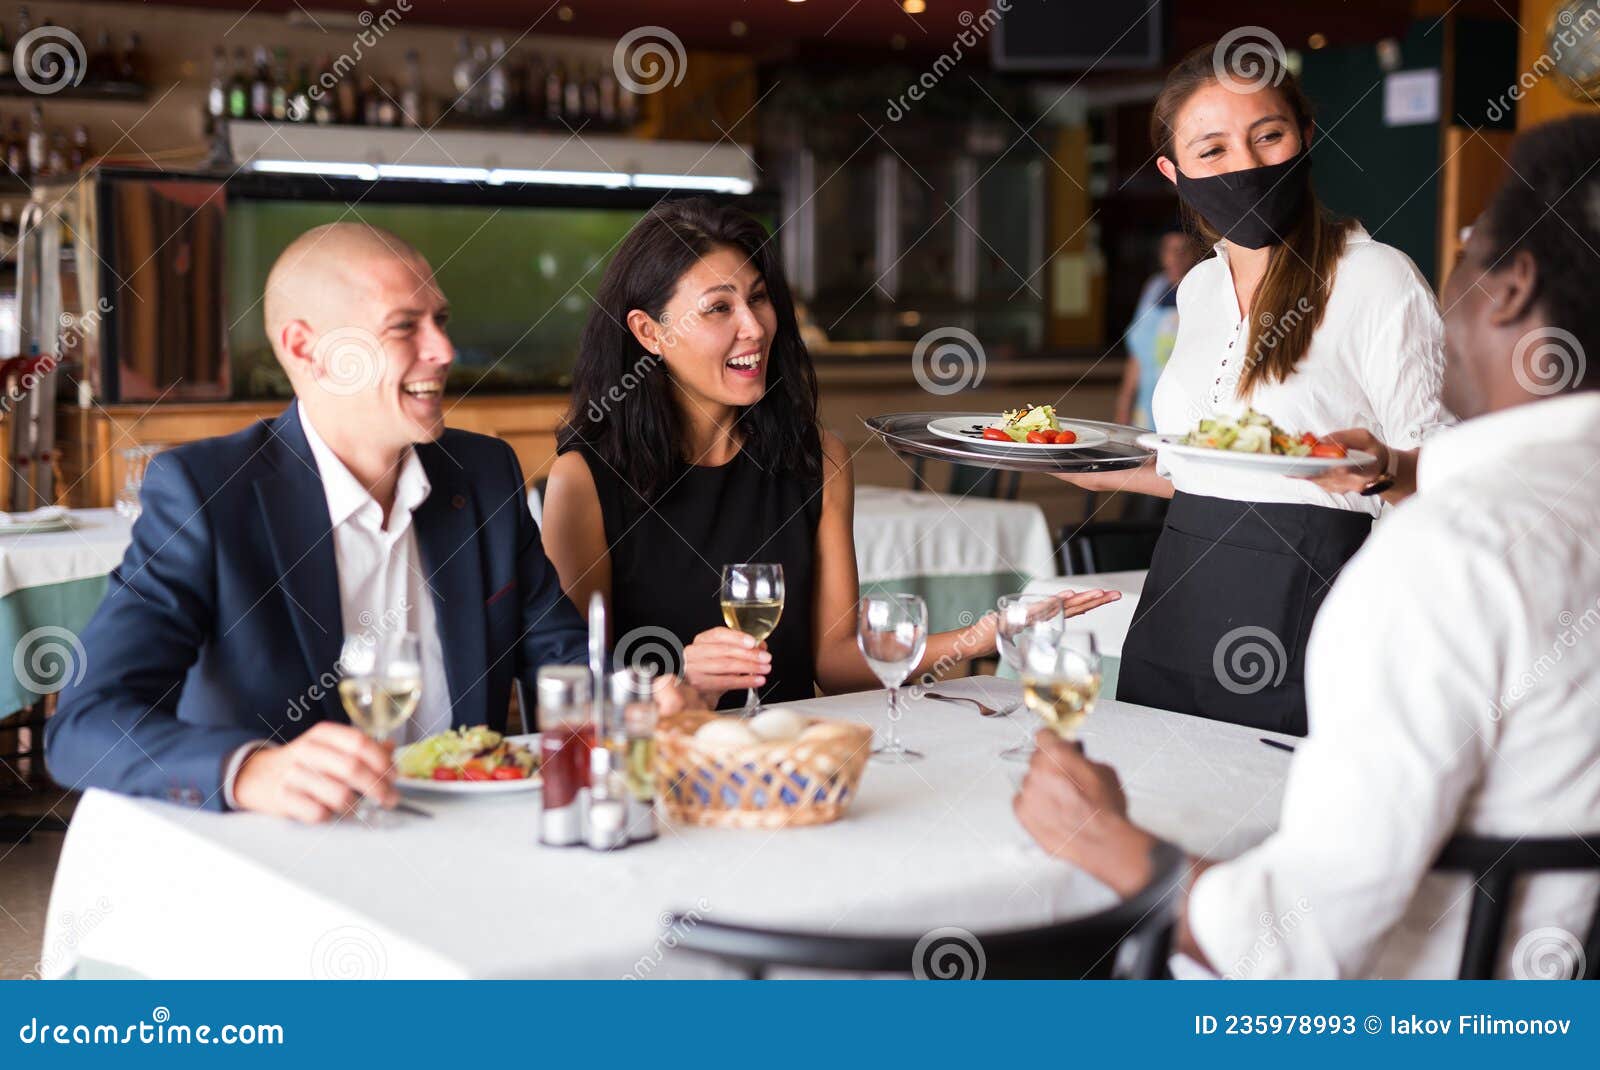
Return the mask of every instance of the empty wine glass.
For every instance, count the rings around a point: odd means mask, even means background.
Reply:
[[[1101,659],[1094,633],[1083,628],[1064,628],[1054,633],[1025,633],[1018,641],[1025,704],[1063,739],[1072,740],[1097,701],[1101,683]]]
[[[1065,622],[1059,598],[1050,594],[1019,593],[1003,596],[997,602],[996,638],[998,651],[1006,664],[1020,675],[1022,666],[1017,644],[1019,637],[1027,633],[1052,634],[1060,631]],[[1000,752],[999,757],[1007,761],[1028,762],[1033,752],[1031,741],[1032,730],[1030,726],[1022,743],[1008,747]],[[1010,713],[1023,703],[1019,701],[1000,712]]]
[[[883,761],[906,763],[920,760],[924,755],[905,746],[898,736],[897,725],[899,718],[898,688],[921,660],[926,646],[928,621],[926,604],[921,597],[909,594],[874,594],[863,596],[859,605],[857,639],[862,653],[874,673],[888,690],[888,738],[873,750],[873,757]]]
[[[352,723],[377,743],[383,743],[412,715],[420,699],[421,685],[420,641],[415,633],[405,633],[376,638],[365,633],[346,637],[340,657],[340,664],[343,674],[338,686],[341,702]],[[381,825],[388,820],[387,812],[364,794],[358,802],[354,815],[366,824]]]
[[[720,598],[722,611],[726,626],[750,635],[759,643],[765,641],[776,628],[784,607],[784,578],[781,564],[727,564],[722,571]],[[742,715],[748,718],[760,710],[760,701],[756,689],[752,686],[748,691]]]

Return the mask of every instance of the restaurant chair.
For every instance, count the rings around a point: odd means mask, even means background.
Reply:
[[[943,493],[958,496],[1010,500],[1016,500],[1020,489],[1020,472],[1000,471],[950,463],[949,483]],[[925,477],[925,458],[914,457],[909,460],[912,473],[910,490],[936,491]]]
[[[1513,901],[1513,885],[1519,876],[1543,872],[1592,871],[1600,875],[1600,834],[1567,838],[1500,839],[1469,835],[1456,836],[1446,844],[1432,867],[1435,872],[1471,874],[1474,884],[1459,974],[1461,980],[1492,980],[1502,944],[1507,914]],[[1598,898],[1583,947],[1581,980],[1600,979],[1600,898]]]
[[[1106,520],[1063,526],[1058,544],[1058,554],[1063,576],[1073,576],[1095,573],[1146,570],[1150,567],[1156,544],[1163,528],[1160,521],[1132,520]]]
[[[911,974],[920,952],[929,979],[1151,979],[1165,977],[1179,891],[1188,865],[1184,851],[1163,841],[1152,852],[1154,874],[1146,887],[1129,899],[1100,913],[1050,926],[976,934],[976,948],[962,938],[943,945],[937,939],[922,949],[925,936],[848,936],[747,927],[706,920],[698,914],[672,914],[665,931],[677,947],[721,961],[749,979],[761,980],[775,967],[873,974]],[[985,967],[973,977],[978,960]]]

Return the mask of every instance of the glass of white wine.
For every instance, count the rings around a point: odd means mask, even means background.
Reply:
[[[1019,639],[1025,634],[1048,635],[1059,633],[1065,622],[1059,597],[1048,594],[1019,593],[1000,597],[997,603],[996,637],[998,651],[1006,664],[1020,676],[1022,669],[1021,656],[1018,649]],[[1002,750],[999,755],[1003,760],[1027,763],[1033,752],[1030,727],[1021,743]],[[1007,715],[1016,709],[1014,705],[1000,712]]]
[[[383,743],[412,716],[422,694],[420,640],[414,632],[375,638],[369,635],[350,636],[345,640],[340,661],[344,674],[338,686],[341,702],[352,723],[376,742]],[[387,811],[363,795],[354,813],[364,824],[381,825],[388,820]]]
[[[887,739],[873,750],[874,759],[905,764],[920,760],[924,755],[904,745],[897,734],[899,715],[898,688],[921,660],[926,647],[928,628],[927,606],[920,596],[908,594],[871,594],[862,597],[859,605],[857,638],[859,647],[870,668],[888,690],[889,703]]]
[[[723,616],[727,626],[752,636],[759,643],[765,641],[776,628],[784,607],[784,579],[782,566],[777,564],[742,563],[725,565],[722,571],[720,599]],[[753,687],[748,690],[743,716],[752,717],[761,708],[757,690]]]
[[[1063,739],[1075,739],[1079,728],[1093,710],[1101,685],[1101,659],[1094,633],[1088,630],[1064,628],[1054,632],[1029,632],[1018,638],[1024,703]]]

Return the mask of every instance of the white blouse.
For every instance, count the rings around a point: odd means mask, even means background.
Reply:
[[[1172,355],[1156,386],[1152,407],[1157,432],[1181,434],[1193,429],[1200,419],[1254,408],[1288,431],[1321,433],[1364,427],[1389,446],[1411,450],[1437,429],[1454,421],[1440,401],[1443,360],[1442,324],[1434,294],[1410,259],[1393,247],[1375,241],[1358,225],[1349,235],[1337,267],[1326,311],[1308,350],[1286,382],[1259,385],[1248,399],[1237,398],[1238,377],[1249,342],[1248,323],[1240,317],[1225,243],[1187,274],[1178,289],[1178,332]],[[1229,471],[1197,465],[1162,450],[1156,467],[1181,492],[1240,501],[1312,504],[1378,514],[1381,498],[1332,494],[1305,480]],[[1271,324],[1264,325],[1263,339],[1275,338]]]

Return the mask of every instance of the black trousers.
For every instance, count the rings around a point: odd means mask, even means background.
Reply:
[[[1369,534],[1373,520],[1367,514],[1312,505],[1243,502],[1178,493],[1172,501],[1122,653],[1117,699],[1283,733],[1305,735],[1304,657],[1315,614],[1339,572]]]

